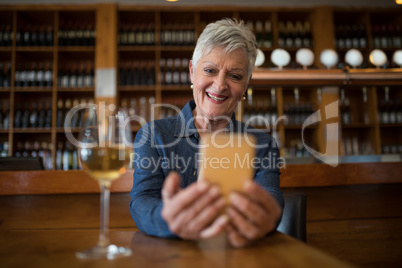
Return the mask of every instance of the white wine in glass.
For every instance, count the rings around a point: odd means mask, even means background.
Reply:
[[[128,117],[123,110],[119,110],[113,105],[109,105],[108,109],[100,105],[90,109],[85,118],[83,123],[84,127],[80,133],[79,140],[80,143],[79,150],[80,163],[86,172],[99,183],[101,192],[100,225],[99,241],[95,247],[75,253],[79,259],[98,259],[102,258],[111,259],[131,255],[131,248],[119,247],[110,243],[109,236],[109,211],[110,189],[111,183],[125,173],[127,167],[130,161],[130,155],[132,151],[131,145],[131,131],[129,122],[126,121]]]

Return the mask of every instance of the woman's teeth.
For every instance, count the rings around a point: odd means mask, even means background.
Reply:
[[[224,97],[220,98],[212,95],[207,92],[208,93],[206,93],[208,97],[216,101],[222,101],[228,98],[226,97]]]

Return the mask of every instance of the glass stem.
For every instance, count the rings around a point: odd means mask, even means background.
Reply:
[[[100,246],[104,247],[109,245],[110,244],[109,235],[109,216],[110,194],[110,190],[109,185],[106,184],[101,182],[100,185],[101,194],[100,197],[100,229],[98,246]]]

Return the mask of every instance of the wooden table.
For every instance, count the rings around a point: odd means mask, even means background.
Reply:
[[[221,267],[337,267],[350,267],[349,265],[323,253],[307,245],[281,233],[277,232],[247,248],[237,249],[229,247],[223,237],[200,242],[161,239],[148,236],[138,231],[131,219],[128,208],[130,197],[128,193],[114,193],[111,197],[110,233],[111,241],[120,246],[127,246],[132,248],[133,253],[130,257],[111,260],[82,261],[75,257],[75,252],[84,249],[94,246],[98,237],[99,215],[99,194],[24,195],[16,196],[0,196],[0,267],[8,267],[118,267],[162,267],[187,268],[206,267],[210,268]]]

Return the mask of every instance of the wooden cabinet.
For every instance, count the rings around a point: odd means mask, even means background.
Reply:
[[[144,121],[174,115],[178,111],[167,105],[150,110],[151,104],[170,104],[180,109],[192,96],[188,71],[188,66],[196,40],[207,23],[226,17],[242,19],[252,28],[265,56],[265,63],[255,70],[248,92],[248,99],[241,103],[237,112],[237,118],[248,119],[252,115],[260,115],[271,123],[269,131],[278,139],[284,156],[304,156],[309,154],[301,145],[303,129],[305,144],[312,149],[325,154],[327,143],[327,123],[339,123],[339,150],[342,155],[355,154],[385,154],[399,152],[402,143],[401,139],[402,123],[397,120],[401,110],[402,71],[390,61],[378,71],[368,61],[368,55],[372,49],[379,47],[385,51],[389,59],[394,51],[399,48],[397,29],[402,26],[401,8],[389,9],[343,8],[321,7],[304,8],[184,7],[177,8],[107,4],[69,6],[50,5],[34,6],[0,6],[0,24],[2,36],[0,40],[0,68],[2,84],[0,84],[0,107],[2,118],[8,117],[9,125],[0,124],[0,142],[2,155],[15,155],[20,153],[20,147],[43,145],[52,157],[48,168],[60,168],[59,154],[74,149],[66,143],[64,130],[58,119],[63,117],[69,108],[80,103],[95,102],[102,98],[95,93],[96,71],[102,67],[116,68],[116,90],[108,100],[127,107],[130,114],[139,116],[132,129],[135,133]],[[24,110],[31,112],[36,109],[38,113],[44,110],[51,115],[51,124],[38,127],[22,127],[14,123]],[[348,42],[356,42],[366,61],[357,69],[345,69],[344,56],[349,47],[346,43],[346,37]],[[321,51],[327,48],[337,49],[340,69],[325,70],[318,59]],[[286,49],[291,55],[291,63],[281,71],[277,70],[270,60],[271,51],[280,47]],[[33,69],[43,71],[43,76],[48,69],[46,84],[26,85],[19,83],[22,72]],[[302,70],[295,60],[296,51],[302,47],[309,47],[315,54],[315,64],[307,70]],[[325,120],[325,107],[335,101],[339,102],[339,117]],[[303,127],[306,117],[321,109],[321,120]],[[394,112],[396,120],[383,123],[378,115],[387,116],[384,111]],[[262,123],[257,121],[257,127],[267,129]],[[272,118],[280,119],[277,124],[272,125]],[[377,31],[377,27],[384,27],[385,31]]]

